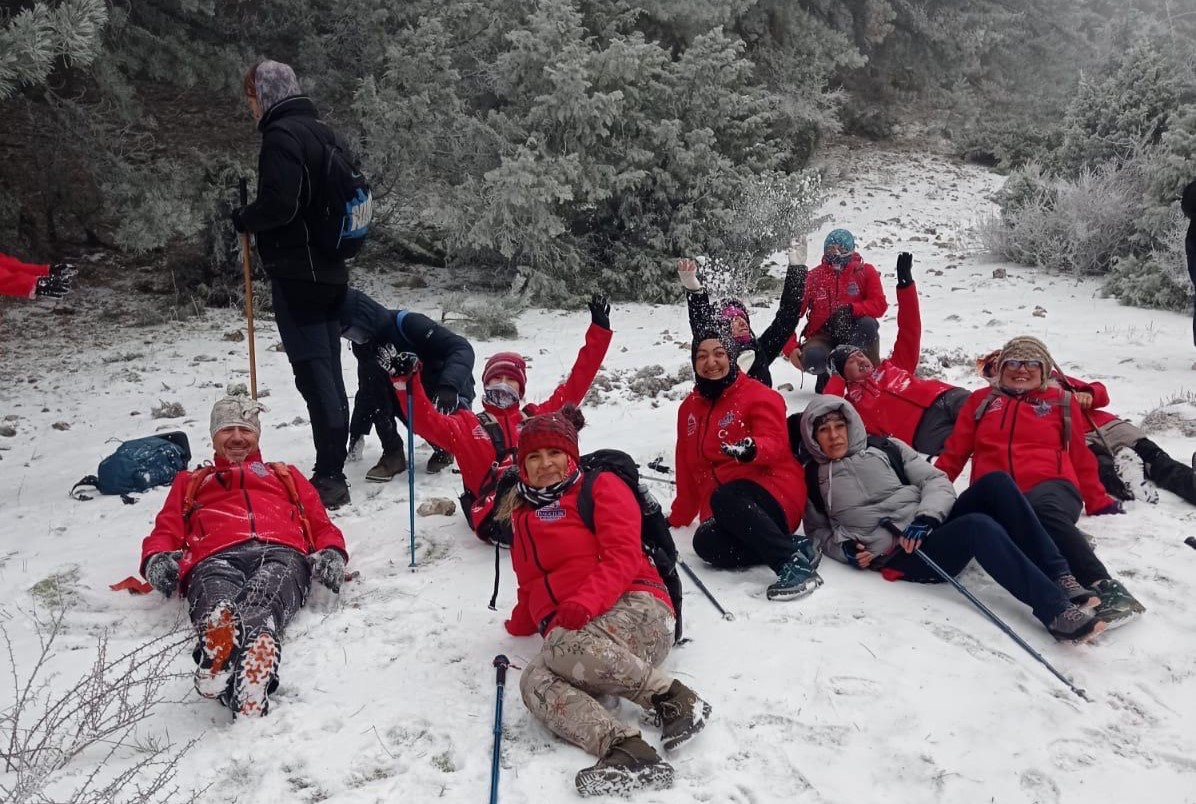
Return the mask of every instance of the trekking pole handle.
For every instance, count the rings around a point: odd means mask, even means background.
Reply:
[[[494,658],[492,663],[496,670],[496,685],[501,686],[505,686],[506,675],[510,662],[507,656],[500,654]]]
[[[247,177],[241,176],[239,179],[239,193],[241,205],[244,206],[248,204],[248,190]]]

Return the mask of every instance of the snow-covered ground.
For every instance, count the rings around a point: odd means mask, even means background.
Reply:
[[[1083,647],[1057,645],[1025,609],[974,568],[963,580],[1094,700],[1078,700],[949,588],[896,584],[825,561],[825,586],[804,602],[772,603],[763,596],[772,574],[765,568],[736,573],[705,570],[680,531],[681,551],[736,619],[724,622],[691,584],[684,600],[689,643],[675,650],[666,666],[714,704],[707,731],[678,756],[676,789],[637,797],[644,802],[1123,802],[1196,802],[1196,552],[1185,546],[1196,509],[1164,491],[1158,504],[1130,503],[1128,515],[1084,520],[1105,562],[1150,609],[1143,619]],[[176,782],[184,791],[212,785],[202,799],[246,802],[477,802],[488,794],[495,691],[491,658],[504,652],[519,666],[538,649],[540,638],[514,639],[500,625],[514,601],[513,576],[505,563],[497,613],[487,609],[495,555],[470,534],[460,516],[418,519],[418,570],[407,569],[407,479],[376,485],[363,481],[379,450],[372,439],[363,462],[348,467],[354,503],[336,514],[360,577],[336,599],[321,589],[285,635],[281,685],[267,719],[242,722],[191,692],[189,650],[179,650],[164,704],[138,730],[142,738],[198,743],[181,761]],[[113,496],[75,503],[66,491],[121,439],[168,427],[185,429],[199,458],[208,456],[207,413],[228,382],[247,382],[245,344],[222,339],[238,319],[222,312],[173,328],[100,320],[95,314],[116,291],[88,289],[84,273],[71,315],[53,315],[50,302],[11,302],[0,307],[10,337],[0,352],[0,420],[18,432],[0,439],[0,618],[12,643],[17,675],[26,678],[38,653],[31,613],[45,610],[40,582],[56,575],[71,606],[51,669],[51,690],[63,690],[91,666],[97,634],[108,633],[113,651],[130,649],[175,627],[183,613],[180,601],[110,592],[107,585],[136,572],[140,543],[166,493],[158,488],[129,507]],[[1108,384],[1115,411],[1131,420],[1196,387],[1188,318],[1175,314],[1126,308],[1098,296],[1097,285],[990,262],[971,232],[1001,178],[931,156],[857,151],[837,155],[844,169],[825,211],[832,220],[811,238],[812,252],[834,225],[852,228],[867,259],[880,267],[891,299],[896,252],[912,250],[924,313],[924,355],[948,357],[941,376],[967,387],[979,385],[963,358],[976,357],[1021,332],[1041,336],[1067,371]],[[502,758],[502,802],[572,801],[572,774],[593,760],[531,721],[517,695],[517,670],[511,670]],[[587,412],[582,449],[612,446],[671,464],[678,389],[652,400],[615,388]],[[656,364],[673,374],[688,360],[686,315],[682,306],[617,305],[611,315],[616,334],[603,374],[624,381],[639,367]],[[529,356],[529,399],[543,398],[569,369],[589,319],[586,312],[532,311],[519,317],[520,339],[477,343],[479,361],[503,348]],[[271,321],[258,322],[259,385],[269,391],[262,443],[266,458],[310,466],[309,427]],[[358,281],[383,301],[423,311],[439,310],[437,292],[393,289],[383,274]],[[423,473],[429,449],[419,443],[416,500],[458,495],[459,477]],[[779,362],[773,371],[792,412],[805,406],[813,385]],[[80,757],[56,783],[57,794],[76,786],[104,757],[101,745]],[[1152,437],[1184,462],[1196,443],[1173,430]],[[180,401],[187,417],[151,420],[151,406]],[[124,748],[108,761],[102,776],[138,756]],[[882,348],[893,342],[895,308],[882,324]],[[13,704],[13,687],[0,683],[0,711]],[[353,358],[345,350],[346,383],[354,388]],[[754,318],[761,329],[772,312],[759,309]],[[666,501],[671,487],[653,484]]]

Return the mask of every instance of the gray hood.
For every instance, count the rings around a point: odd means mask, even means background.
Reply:
[[[867,448],[867,434],[865,426],[859,415],[848,401],[840,397],[827,395],[817,395],[808,404],[800,419],[800,430],[804,446],[819,464],[827,463],[828,459],[814,437],[813,422],[820,416],[837,410],[843,415],[847,423],[849,443],[847,456],[855,454]]]

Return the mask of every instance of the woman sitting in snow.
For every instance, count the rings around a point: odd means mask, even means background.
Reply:
[[[574,782],[582,796],[620,794],[644,787],[663,789],[672,785],[673,769],[639,733],[606,710],[597,697],[616,695],[656,712],[662,725],[664,750],[674,751],[701,731],[712,709],[690,689],[658,669],[670,650],[674,632],[674,613],[664,583],[641,547],[641,511],[633,491],[613,472],[600,473],[593,482],[593,530],[578,511],[585,477],[579,467],[577,431],[585,422],[577,408],[569,404],[557,412],[533,416],[523,424],[518,447],[518,483],[502,504],[500,515],[513,530],[512,562],[518,581],[518,601],[505,627],[513,636],[543,635],[543,647],[521,673],[522,698],[533,715],[558,735],[599,758],[597,764],[579,771]]]
[[[696,386],[679,408],[676,455],[677,491],[668,520],[671,527],[686,527],[699,513],[702,521],[693,536],[694,551],[715,567],[732,568],[766,564],[777,573],[777,581],[766,589],[770,600],[792,600],[810,595],[823,581],[816,571],[820,556],[810,539],[795,535],[806,500],[802,470],[790,450],[784,402],[780,395],[739,371],[736,344],[724,330],[712,330],[694,337],[692,356]]]
[[[1081,410],[1075,397],[1049,378],[1054,362],[1045,345],[1031,336],[1012,338],[992,362],[991,386],[974,392],[962,408],[953,431],[935,465],[954,481],[971,457],[973,484],[991,472],[1005,472],[1012,476],[1082,586],[1094,590],[1101,600],[1097,615],[1114,626],[1123,624],[1146,610],[1119,582],[1113,579],[1075,523],[1084,507],[1090,515],[1123,513],[1121,505],[1106,493],[1099,480],[1095,458],[1085,445]]]
[[[722,326],[728,328],[740,351],[740,363],[747,375],[767,386],[772,387],[770,366],[780,354],[787,340],[797,326],[807,271],[805,240],[793,240],[788,253],[789,265],[781,295],[779,307],[773,321],[758,338],[752,330],[747,306],[737,298],[725,298],[712,305],[706,290],[697,279],[697,263],[691,259],[680,259],[676,265],[681,284],[686,290],[687,303],[691,334],[695,337],[701,333]]]
[[[1012,479],[1003,472],[990,472],[957,498],[950,480],[899,439],[888,439],[894,456],[880,446],[870,445],[861,420],[851,404],[837,397],[819,396],[810,402],[801,418],[802,440],[817,465],[817,489],[811,488],[804,518],[806,533],[819,541],[825,554],[859,569],[881,570],[886,579],[933,583],[943,580],[913,552],[919,549],[954,577],[974,558],[1004,588],[1032,609],[1036,618],[1059,640],[1082,641],[1108,627],[1087,609],[1099,601],[1079,584]],[[894,466],[898,453],[901,473]]]

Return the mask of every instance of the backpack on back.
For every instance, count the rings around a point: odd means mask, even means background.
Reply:
[[[72,487],[70,495],[78,500],[91,500],[92,496],[76,491],[81,486],[93,486],[102,494],[117,494],[127,502],[133,502],[128,494],[145,492],[154,487],[171,483],[178,472],[185,469],[191,457],[188,439],[180,430],[123,442],[113,453],[101,461],[95,475],[86,476]]]
[[[578,512],[589,530],[595,531],[594,516],[593,486],[600,474],[608,472],[617,476],[633,493],[641,512],[641,540],[644,552],[656,568],[666,587],[676,615],[675,642],[679,643],[682,638],[682,588],[677,569],[678,552],[666,519],[658,502],[641,482],[637,465],[632,457],[622,451],[606,449],[582,455],[579,466],[584,473],[578,504]]]

